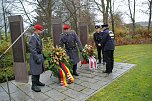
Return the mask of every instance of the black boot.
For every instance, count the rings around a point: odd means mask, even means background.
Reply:
[[[77,68],[77,64],[75,65],[73,65],[73,75],[78,76],[79,76],[77,72],[76,73]]]
[[[36,83],[33,81],[32,80],[32,85],[31,89],[36,92],[41,92],[41,89],[37,87]]]
[[[38,75],[37,78],[37,83],[36,81],[37,86],[45,86],[45,84],[40,82],[39,79],[40,79],[40,75]]]
[[[37,86],[45,86],[45,84],[40,82],[37,82]]]

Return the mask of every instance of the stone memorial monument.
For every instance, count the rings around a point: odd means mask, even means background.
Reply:
[[[20,82],[27,83],[28,81],[28,75],[26,63],[26,57],[25,59],[26,55],[25,48],[24,36],[23,36],[12,46],[13,56],[13,64],[15,75],[15,80],[16,82]],[[8,17],[10,29],[11,39],[12,44],[20,35],[21,35],[24,30],[23,25],[23,20],[22,16],[18,15],[16,16],[10,16]]]

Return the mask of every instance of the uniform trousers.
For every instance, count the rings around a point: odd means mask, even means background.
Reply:
[[[41,75],[32,75],[32,84],[35,85],[39,82],[40,76]]]
[[[100,64],[101,62],[101,50],[102,52],[103,62],[107,61],[105,60],[105,56],[103,47],[99,46],[97,46],[98,58]]]
[[[114,55],[113,57],[114,53],[114,50],[106,50],[108,51],[104,51],[105,55],[106,65],[106,71],[107,73],[111,73],[113,69],[114,61]]]

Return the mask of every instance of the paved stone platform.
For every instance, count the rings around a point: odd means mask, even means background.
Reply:
[[[115,63],[114,66],[113,73],[109,74],[109,75],[102,73],[102,70],[105,70],[105,66],[101,65],[98,65],[98,68],[95,70],[90,70],[88,69],[88,65],[82,65],[81,67],[79,63],[78,73],[80,73],[80,76],[76,77],[75,78],[75,82],[72,84],[68,85],[68,87],[61,87],[58,83],[58,79],[54,77],[51,77],[50,79],[51,72],[49,71],[47,71],[41,75],[41,81],[47,85],[45,87],[41,87],[42,92],[37,93],[32,91],[31,88],[31,80],[30,78],[28,83],[18,83],[13,80],[14,81],[9,81],[9,85],[11,94],[12,101],[84,101],[108,85],[116,79],[118,78],[133,67],[135,66],[135,64],[121,63]],[[9,101],[9,97],[7,93],[7,84],[5,83],[1,83],[0,86],[0,101]]]

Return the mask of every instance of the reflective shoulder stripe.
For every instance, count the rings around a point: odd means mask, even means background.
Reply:
[[[113,37],[115,35],[112,33],[110,33],[109,36]]]
[[[114,37],[114,33],[111,31],[109,31],[109,35],[110,37]]]

